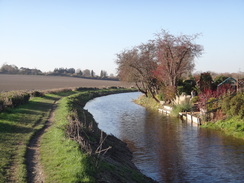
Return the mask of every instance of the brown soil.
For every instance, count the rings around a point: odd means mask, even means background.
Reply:
[[[79,78],[68,77],[56,76],[51,76],[29,75],[18,75],[0,74],[0,92],[6,91],[17,90],[45,90],[50,89],[65,88],[86,87],[95,87],[99,88],[113,86],[129,87],[131,85],[130,84],[118,81],[102,80],[89,79]]]
[[[56,107],[56,101],[53,105],[52,109],[51,109],[49,117],[45,124],[43,128],[42,128],[34,134],[29,143],[27,147],[26,157],[27,175],[27,179],[28,183],[43,183],[45,178],[42,167],[40,161],[40,141],[43,134],[51,124],[53,120],[54,115],[54,111]]]

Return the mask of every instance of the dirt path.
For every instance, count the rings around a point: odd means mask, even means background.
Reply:
[[[45,179],[45,175],[44,175],[42,167],[40,163],[40,141],[42,136],[51,124],[53,120],[54,116],[54,111],[56,108],[56,102],[54,102],[53,106],[50,112],[49,117],[45,124],[43,128],[42,128],[34,134],[29,143],[27,147],[26,157],[27,175],[27,179],[28,183],[43,183]]]

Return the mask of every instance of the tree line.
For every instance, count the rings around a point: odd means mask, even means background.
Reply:
[[[42,72],[41,70],[37,69],[33,69],[22,67],[18,68],[16,65],[4,64],[3,64],[0,69],[0,73],[5,74],[14,74],[33,75],[53,75],[70,76],[81,77],[90,78],[109,79],[115,79],[116,77],[112,74],[108,75],[107,71],[103,70],[102,69],[98,76],[93,70],[85,69],[85,70],[70,68],[65,68],[59,67],[61,68],[56,68],[52,71],[48,72]]]

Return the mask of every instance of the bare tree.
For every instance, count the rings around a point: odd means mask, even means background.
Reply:
[[[83,76],[86,77],[90,77],[91,75],[91,71],[89,69],[85,69],[83,72]]]
[[[173,87],[177,86],[177,81],[183,74],[188,73],[192,71],[194,67],[194,58],[199,56],[202,54],[203,48],[201,45],[195,44],[193,42],[200,34],[192,35],[193,36],[185,35],[175,36],[170,34],[164,30],[163,31],[155,36],[157,36],[156,40],[157,48],[158,66],[155,72],[155,74],[159,80],[165,84],[165,86],[173,86]]]
[[[155,95],[157,92],[157,87],[155,77],[153,77],[153,72],[156,68],[157,64],[156,62],[155,47],[154,41],[150,41],[146,44],[142,44],[130,50],[125,50],[119,54],[117,54],[117,58],[116,62],[118,65],[118,75],[122,80],[130,82],[135,82],[136,86],[137,86],[138,90],[145,94],[147,97],[149,92],[153,98],[157,101],[158,101]]]

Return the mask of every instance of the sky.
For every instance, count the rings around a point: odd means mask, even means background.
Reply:
[[[11,64],[21,67],[36,68],[45,72],[52,71],[56,68],[72,68],[84,70],[86,69],[93,70],[98,76],[101,70],[105,70],[110,74],[116,74],[116,55],[125,49],[129,49],[140,44],[156,38],[155,34],[160,32],[163,29],[176,36],[181,34],[190,35],[201,33],[201,36],[194,42],[203,46],[204,50],[203,55],[195,60],[195,72],[202,72],[211,71],[220,73],[223,72],[244,72],[244,0],[88,0],[0,0],[0,67],[4,64]]]

